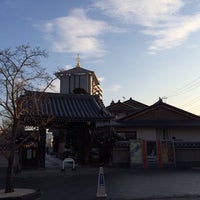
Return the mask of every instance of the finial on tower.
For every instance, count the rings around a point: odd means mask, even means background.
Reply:
[[[80,57],[78,53],[77,56],[77,60],[76,58],[77,62],[76,67],[80,67],[78,68],[82,67],[80,65]]]

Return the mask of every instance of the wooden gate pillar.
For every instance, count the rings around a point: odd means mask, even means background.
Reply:
[[[37,152],[38,156],[38,168],[45,168],[45,160],[46,144],[46,129],[42,127],[40,127],[39,130],[39,135],[38,148]]]

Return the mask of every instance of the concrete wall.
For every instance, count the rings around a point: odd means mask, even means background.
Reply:
[[[129,166],[130,164],[130,152],[129,148],[115,148],[113,149],[112,160],[112,164],[115,166]]]

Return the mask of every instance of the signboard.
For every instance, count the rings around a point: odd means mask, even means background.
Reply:
[[[174,143],[171,141],[162,141],[162,159],[163,163],[169,164],[167,163],[173,163],[175,162],[174,147]]]
[[[131,165],[136,164],[141,164],[143,163],[142,156],[142,144],[140,140],[130,140],[130,163]]]
[[[173,141],[163,141],[157,140],[153,141],[139,140],[130,140],[130,165],[133,166],[137,164],[143,164],[144,169],[145,168],[155,166],[156,166],[162,169],[163,165],[170,164],[175,164],[175,156],[174,145]]]

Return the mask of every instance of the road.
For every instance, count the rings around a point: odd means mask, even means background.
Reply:
[[[104,168],[105,188],[109,200],[115,200],[150,199],[168,198],[173,199],[180,199],[200,200],[200,170],[196,169],[190,170],[166,169],[148,169],[146,170],[142,169],[120,168]],[[97,190],[99,167],[77,167],[77,171],[72,171],[69,165],[63,173],[61,170],[61,165],[54,164],[54,165],[45,169],[24,171],[20,173],[15,174],[14,181],[15,187],[22,188],[40,189],[42,193],[42,199],[49,200],[91,200],[95,199]],[[4,175],[0,174],[0,189],[4,188]]]

